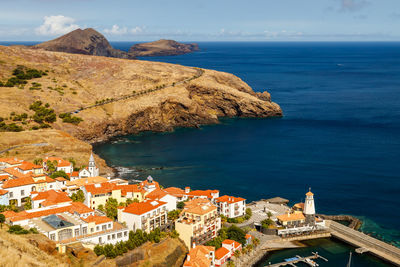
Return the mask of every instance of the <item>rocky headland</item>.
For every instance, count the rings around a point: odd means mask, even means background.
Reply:
[[[164,56],[185,54],[193,52],[198,50],[198,44],[185,44],[170,40],[164,40],[164,39],[152,42],[136,44],[132,46],[128,52],[123,51],[113,48],[106,37],[91,27],[86,29],[77,29],[62,36],[55,39],[29,47],[33,49],[40,49],[48,51],[62,52],[78,54],[101,56],[128,59],[134,59],[141,56]]]
[[[143,131],[170,131],[177,127],[198,127],[199,125],[217,123],[220,117],[267,117],[282,116],[282,111],[278,104],[271,101],[269,93],[256,93],[238,77],[228,73],[164,63],[90,56],[21,48],[0,46],[0,81],[4,84],[11,78],[18,65],[46,72],[44,76],[28,80],[26,84],[10,87],[1,87],[0,102],[0,115],[6,123],[17,123],[25,130],[18,133],[0,133],[0,149],[4,150],[22,143],[36,135],[48,140],[42,142],[49,143],[62,133],[66,133],[65,142],[59,138],[57,142],[58,153],[66,155],[72,151],[67,148],[74,138],[89,143],[106,141],[113,136],[139,133]],[[43,101],[57,114],[57,120],[49,124],[52,129],[35,130],[36,124],[32,120],[33,112],[29,107],[35,101]],[[79,123],[68,123],[59,118],[60,114],[79,111],[76,115],[84,120]],[[24,114],[28,114],[28,120],[21,122],[13,122],[11,114]],[[48,155],[51,151],[44,146],[39,151],[37,157]],[[18,151],[19,157],[23,157],[24,153],[21,148],[7,152],[12,156]],[[85,149],[81,154],[87,162],[87,154]]]

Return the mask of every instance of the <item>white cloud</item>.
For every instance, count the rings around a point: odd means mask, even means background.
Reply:
[[[144,27],[140,27],[138,26],[136,27],[131,29],[130,32],[133,34],[138,34],[144,31]]]
[[[116,25],[113,25],[111,29],[104,29],[104,32],[108,34],[121,35],[125,34],[129,31],[128,30],[126,27],[122,27],[122,28],[119,26],[115,24]]]
[[[45,16],[44,19],[44,23],[40,26],[35,29],[36,34],[41,35],[58,35],[65,34],[78,28],[79,28],[79,25],[75,24],[74,25],[75,19],[61,15],[56,15],[58,16]]]

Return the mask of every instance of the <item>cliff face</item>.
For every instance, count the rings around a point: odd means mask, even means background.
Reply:
[[[57,114],[73,111],[112,99],[110,103],[82,110],[76,115],[84,120],[78,125],[63,123],[59,118],[51,127],[60,130],[87,142],[105,141],[112,136],[147,131],[166,131],[178,126],[187,127],[195,127],[201,124],[217,123],[219,117],[261,117],[282,116],[280,106],[270,101],[269,93],[257,94],[241,79],[231,74],[209,70],[204,70],[164,63],[88,56],[0,46],[0,81],[4,81],[11,76],[13,69],[18,65],[44,70],[48,70],[48,75],[32,80],[22,89],[14,87],[3,87],[0,96],[0,117],[9,117],[12,112],[19,114],[24,112],[31,116],[33,112],[28,108],[36,99],[49,104]],[[28,90],[33,83],[40,83],[40,88],[36,90]]]
[[[124,58],[135,58],[128,53],[112,48],[107,39],[101,34],[95,30],[91,28],[83,29],[78,29],[73,31],[58,38],[36,45],[32,46],[32,48],[37,49],[43,49],[49,51],[54,51],[81,54],[103,56],[109,57]]]
[[[129,53],[134,56],[160,56],[177,55],[189,53],[199,50],[198,45],[193,43],[194,44],[187,44],[179,43],[175,41],[171,40],[166,40],[162,39],[157,41],[153,42],[138,44],[134,45],[130,48]]]

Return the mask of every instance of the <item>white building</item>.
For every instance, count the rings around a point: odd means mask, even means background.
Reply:
[[[166,226],[167,220],[167,204],[166,202],[151,200],[146,200],[139,203],[133,203],[125,208],[122,207],[118,209],[118,222],[125,222],[129,230],[135,231],[140,229],[149,233],[157,228],[162,228]]]
[[[305,222],[307,223],[305,224],[314,225],[315,223],[315,208],[313,196],[314,194],[309,190],[310,191],[306,193],[306,197],[304,205],[304,214],[306,218]]]
[[[43,159],[43,168],[46,169],[47,169],[47,162],[49,161],[53,163],[55,163],[56,169],[56,171],[63,171],[68,174],[72,174],[73,172],[73,164],[70,162],[61,158],[57,157],[45,157],[47,158]]]
[[[246,205],[246,200],[243,198],[224,195],[216,199],[216,202],[218,209],[219,214],[229,218],[233,218],[243,216],[245,215]]]
[[[93,154],[91,153],[89,161],[88,167],[83,169],[79,172],[79,178],[95,177],[99,176],[99,168],[96,166]]]
[[[177,207],[177,197],[174,196],[168,193],[161,189],[157,189],[146,195],[146,199],[159,201],[166,202],[167,204],[167,211],[171,211],[176,209]]]

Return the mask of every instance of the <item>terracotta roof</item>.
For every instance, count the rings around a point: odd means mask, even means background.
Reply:
[[[0,195],[4,195],[4,194],[8,193],[8,191],[3,189],[0,189]]]
[[[2,214],[7,218],[13,217],[17,215],[17,213],[13,211],[5,211],[0,214]]]
[[[68,181],[68,180],[62,177],[58,177],[56,178],[55,179],[55,180],[60,181]]]
[[[144,180],[146,181],[142,181],[140,184],[141,188],[142,187],[153,185],[157,188],[160,188],[159,183],[153,180],[153,182],[151,183],[147,181],[149,180]]]
[[[46,163],[48,160],[52,162],[55,161],[57,161],[57,167],[68,167],[72,165],[72,163],[68,161],[58,157],[46,157],[44,160]]]
[[[109,179],[99,176],[97,176],[95,177],[81,178],[73,180],[74,181],[68,181],[66,182],[66,186],[75,186],[80,187],[88,184],[101,183],[109,181],[107,180]]]
[[[155,199],[160,199],[167,195],[168,195],[168,193],[160,189],[155,189],[155,190],[151,192],[147,195],[146,194],[146,198]]]
[[[84,186],[86,191],[91,193],[92,195],[105,194],[112,192],[114,190],[119,190],[115,188],[117,186],[113,183],[105,182],[104,183],[90,184]]]
[[[12,165],[20,164],[24,161],[16,158],[0,158],[0,162],[2,162]]]
[[[245,239],[249,239],[249,238],[253,239],[253,236],[249,234],[246,234],[245,237]]]
[[[222,244],[233,245],[234,245],[234,248],[237,249],[242,245],[238,242],[234,240],[228,239],[224,239],[226,240],[222,241]]]
[[[8,218],[12,221],[19,221],[24,220],[41,217],[59,213],[67,212],[72,213],[76,212],[79,214],[83,214],[92,212],[94,211],[82,203],[80,202],[73,202],[68,205],[57,207],[37,210],[24,211],[18,213],[5,215],[7,219]]]
[[[137,203],[136,202],[132,203],[126,207],[123,211],[124,212],[139,215],[141,215],[150,211],[154,210],[163,205],[167,204],[166,202],[150,200],[145,200],[145,201]]]
[[[304,208],[304,203],[296,203],[293,207],[299,208],[303,210]]]
[[[183,267],[208,267],[211,265],[211,261],[212,260],[207,257],[210,253],[211,252],[215,251],[215,247],[199,245],[194,248],[190,249],[188,256],[189,256],[184,263]]]
[[[77,171],[73,171],[70,176],[71,177],[79,177],[79,172]]]
[[[219,193],[219,190],[195,190],[193,191],[192,191],[187,194],[190,198],[191,195],[192,197],[195,196],[204,196],[210,199],[213,198],[212,194]]]
[[[41,169],[42,167],[42,166],[37,165],[30,162],[24,161],[21,165],[17,166],[17,168],[22,170],[25,171],[35,169]]]
[[[35,181],[30,174],[22,177],[8,180],[4,182],[2,187],[5,188],[11,188],[16,187],[33,184],[45,183],[49,183],[54,182],[54,179],[51,178],[47,176],[44,176],[44,179],[42,179]]]
[[[11,167],[3,169],[3,172],[7,173],[12,176],[18,178],[26,176],[28,174],[24,174],[18,170],[17,171],[17,167]]]
[[[126,196],[128,192],[138,192],[143,193],[146,191],[143,189],[141,189],[139,185],[135,184],[130,184],[126,185],[116,185],[115,189],[119,189],[121,190],[121,194],[122,196]]]
[[[217,209],[218,208],[209,201],[210,200],[205,199],[197,198],[199,199],[194,199],[187,202],[185,202],[185,204],[184,211],[187,212],[196,214],[201,215],[206,214]]]
[[[219,259],[221,259],[227,255],[230,254],[230,251],[224,247],[221,247],[215,251],[215,259],[221,260]]]
[[[277,216],[277,219],[281,221],[293,221],[304,220],[305,218],[303,214],[301,213],[294,213],[290,214],[285,214]]]
[[[234,203],[240,202],[245,200],[245,199],[240,197],[236,197],[225,195],[223,196],[222,196],[216,199],[216,202],[226,202],[231,204]]]
[[[310,191],[306,193],[306,196],[313,196],[314,194]]]
[[[179,188],[175,187],[167,187],[169,188],[165,188],[164,191],[172,195],[177,196],[181,196],[185,195],[185,191]]]
[[[96,216],[92,215],[85,218],[81,218],[85,221],[89,223],[90,222],[94,222],[96,224],[101,224],[109,222],[112,222],[113,220],[105,216]]]
[[[44,200],[41,204],[43,206],[49,206],[61,203],[70,202],[72,202],[72,199],[65,192],[61,192],[53,190],[48,190],[50,191],[46,191],[37,193],[37,195],[32,198],[33,201]],[[31,195],[35,195],[33,194],[31,193]]]
[[[9,178],[9,176],[7,175],[0,175],[0,181],[8,180]]]

